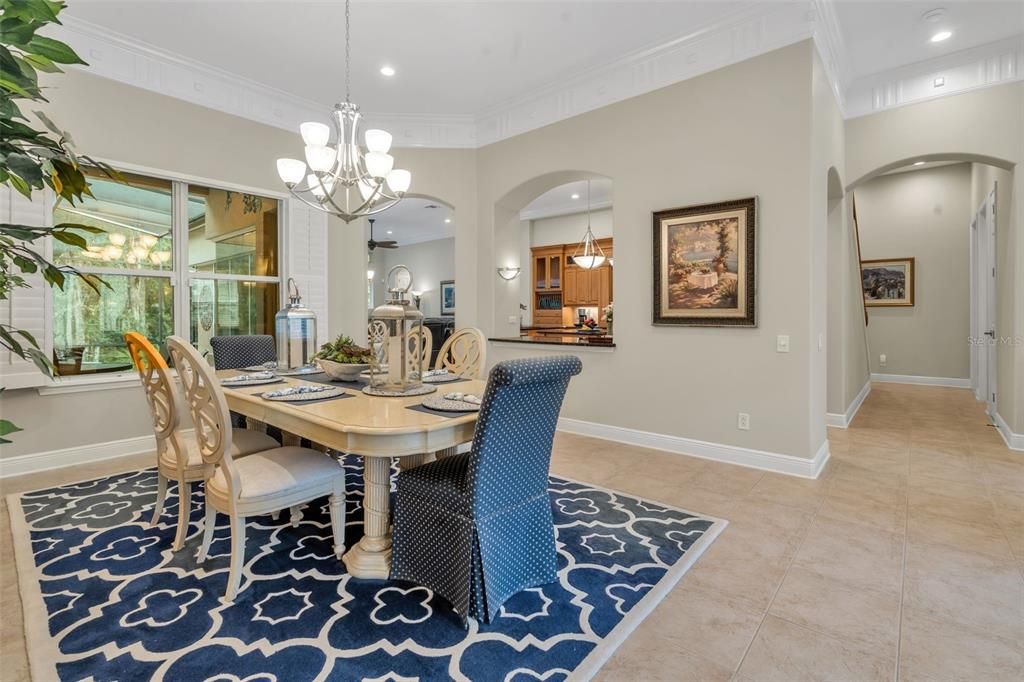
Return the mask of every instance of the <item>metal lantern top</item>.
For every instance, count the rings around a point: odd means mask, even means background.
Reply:
[[[309,365],[317,349],[317,322],[315,312],[303,306],[300,293],[293,278],[287,280],[289,302],[275,315],[275,327],[277,347],[277,360],[279,369],[293,369]]]
[[[422,325],[424,315],[405,297],[412,285],[412,274],[405,265],[397,265],[388,272],[386,280],[390,297],[385,303],[375,308],[371,315],[371,321],[381,321],[385,326],[388,332],[380,338],[371,340],[372,351],[377,358],[387,357],[386,364],[377,362],[371,364],[371,390],[399,394],[408,393],[421,388],[421,367],[416,366],[415,344],[421,343],[423,338]]]

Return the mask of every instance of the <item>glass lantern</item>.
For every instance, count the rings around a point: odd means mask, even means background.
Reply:
[[[421,388],[422,384],[419,368],[414,367],[409,356],[409,339],[422,334],[423,314],[405,297],[412,285],[412,274],[405,265],[396,265],[387,273],[386,282],[390,296],[386,303],[374,309],[370,318],[372,322],[382,322],[386,328],[387,333],[376,336],[370,343],[374,359],[371,363],[370,386],[374,391],[401,394],[409,393]],[[378,362],[375,358],[386,358],[386,363]]]
[[[302,301],[298,288],[293,279],[289,278],[287,282],[289,298],[288,304],[275,315],[275,324],[278,368],[286,370],[298,369],[310,364],[317,349],[317,323],[315,313],[302,305]]]

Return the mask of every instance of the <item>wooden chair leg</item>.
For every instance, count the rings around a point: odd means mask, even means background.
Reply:
[[[166,497],[168,481],[163,474],[158,472],[158,482],[157,497],[155,503],[152,517],[150,521],[150,526],[156,526],[162,513]]]
[[[191,484],[182,480],[178,480],[179,509],[176,534],[172,550],[176,552],[182,549],[186,538],[189,525],[190,516],[191,494]]]
[[[233,515],[230,517],[231,537],[231,554],[228,581],[225,598],[229,602],[233,601],[238,592],[241,579],[241,574],[245,559],[245,518]]]
[[[197,563],[202,563],[206,560],[212,540],[216,518],[216,511],[210,503],[206,501],[202,543],[197,558]]]
[[[337,491],[331,495],[329,503],[334,545],[334,550],[337,557],[340,561],[345,551],[344,540],[345,520],[344,491]]]

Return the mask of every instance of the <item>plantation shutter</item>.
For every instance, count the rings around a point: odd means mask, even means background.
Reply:
[[[286,235],[288,269],[286,275],[294,279],[301,295],[303,304],[317,315],[317,346],[327,340],[328,320],[327,291],[327,215],[321,211],[308,207],[296,200],[288,200],[288,221],[285,227]]]
[[[0,322],[16,329],[24,330],[33,335],[46,357],[52,357],[51,318],[51,299],[48,295],[46,284],[41,274],[23,276],[31,288],[15,288],[8,299],[0,301]],[[34,192],[32,202],[8,186],[0,186],[0,222],[36,226],[52,226],[52,196],[47,192]],[[3,348],[0,352],[0,386],[11,389],[48,385],[51,381],[29,360],[24,360]],[[47,241],[35,243],[35,250],[43,249],[44,255],[49,258],[52,250],[51,244]],[[21,337],[15,335],[15,339],[27,346]],[[19,270],[13,265],[14,275]]]

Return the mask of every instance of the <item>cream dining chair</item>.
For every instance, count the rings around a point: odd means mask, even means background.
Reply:
[[[206,511],[202,544],[197,558],[200,563],[206,561],[213,535],[217,511],[229,516],[231,535],[231,558],[225,600],[232,602],[239,591],[245,551],[246,517],[269,514],[328,496],[335,554],[340,558],[344,551],[344,471],[337,462],[319,451],[294,446],[278,447],[237,459],[233,456],[232,443],[238,432],[232,430],[226,399],[214,371],[188,342],[173,335],[167,341],[170,353],[181,378],[186,400],[192,416],[206,477]]]
[[[486,362],[486,341],[482,332],[475,328],[464,328],[453,333],[445,342],[439,351],[435,365],[435,369],[445,369],[452,373],[465,378],[481,378]]]
[[[158,483],[157,498],[150,524],[156,526],[163,511],[169,480],[177,482],[179,501],[177,530],[172,549],[178,552],[183,546],[187,533],[191,508],[191,483],[204,480],[204,468],[197,441],[192,433],[180,429],[180,417],[184,410],[179,392],[164,358],[146,337],[136,332],[130,332],[123,335],[132,360],[140,376],[145,396],[150,410],[157,447]],[[253,431],[243,431],[232,441],[232,457],[241,457],[248,454],[277,447],[278,442],[266,434]]]
[[[429,368],[430,359],[433,346],[433,336],[431,330],[425,326],[419,326],[410,331],[406,339],[407,364],[410,370],[422,373]]]

